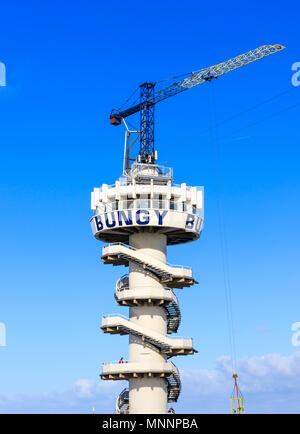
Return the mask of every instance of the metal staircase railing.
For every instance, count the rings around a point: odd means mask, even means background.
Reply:
[[[179,327],[181,319],[181,314],[177,298],[176,296],[176,302],[174,301],[169,305],[164,306],[167,316],[167,334],[176,333]]]
[[[128,261],[133,261],[141,265],[145,268],[157,275],[163,279],[167,279],[179,277],[186,277],[193,280],[191,272],[192,271],[191,267],[166,263],[167,264],[161,263],[155,258],[148,255],[143,257],[139,257],[140,253],[134,247],[127,245],[123,243],[113,243],[107,245],[103,247],[103,254],[102,258],[105,258],[107,256],[116,256],[120,259],[124,259]],[[106,253],[106,249],[110,247],[120,247],[115,251]],[[173,273],[171,269],[182,270],[182,273]],[[169,271],[166,270],[168,267]]]
[[[169,403],[177,402],[179,396],[181,391],[181,382],[179,372],[177,367],[172,363],[174,368],[173,373],[169,376],[165,377],[167,385],[167,398]],[[116,403],[116,414],[129,414],[129,392],[128,388],[124,388],[118,397]]]
[[[107,315],[103,315],[103,319],[108,318],[120,318],[119,323],[107,325],[102,325],[101,329],[106,333],[106,328],[110,330],[107,332],[112,332],[112,329],[116,329],[118,333],[131,334],[140,337],[144,341],[149,343],[161,350],[163,352],[167,352],[173,348],[177,346],[161,340],[159,338],[152,335],[150,330],[149,334],[143,327],[143,330],[128,318],[121,314],[109,314]],[[176,336],[172,337],[170,336],[165,338],[168,340],[174,340],[174,341],[181,339],[190,342],[187,346],[189,350],[198,352],[192,348],[192,338],[189,338],[180,336]],[[126,324],[122,323],[122,319],[126,321]],[[137,329],[140,328],[140,330]]]
[[[129,276],[128,274],[124,274],[124,275],[120,277],[117,281],[116,286],[116,292],[118,292],[129,289]]]
[[[126,249],[138,252],[139,249],[137,249],[134,247],[124,243],[120,242],[115,242],[117,243],[111,243],[104,246],[103,245],[103,249],[114,246],[121,246],[126,248]],[[192,267],[183,265],[180,265],[168,263],[167,262],[164,264],[170,267],[179,269],[192,270]],[[155,261],[157,261],[157,259],[147,254],[147,256],[151,257]]]
[[[129,414],[129,390],[126,388],[122,390],[122,391],[118,397],[116,403],[116,414]]]
[[[139,337],[143,339],[144,341],[149,343],[161,350],[166,350],[166,351],[170,349],[169,345],[163,342],[144,333],[142,333],[136,330],[132,327],[128,327],[124,325],[119,325],[118,330],[126,334],[131,334]],[[129,321],[127,318],[126,319]]]
[[[152,272],[162,278],[167,279],[171,278],[171,274],[167,272],[159,267],[150,264],[150,262],[142,260],[139,258],[133,257],[132,255],[124,253],[120,253],[119,256],[120,258],[133,261],[139,264],[144,266],[145,268],[146,269]]]
[[[171,304],[167,304],[163,306],[166,312],[167,320],[167,334],[176,333],[179,327],[181,319],[181,314],[177,298],[173,290],[167,287],[164,287],[164,290],[172,294],[172,298],[173,300]],[[128,273],[119,278],[116,284],[115,298],[118,300],[118,293],[122,293],[122,292],[130,289],[129,284],[129,278]],[[148,301],[148,296],[147,299]]]
[[[181,391],[181,382],[179,372],[177,367],[171,362],[174,368],[172,375],[166,377],[168,394],[168,402],[177,402],[179,396]]]

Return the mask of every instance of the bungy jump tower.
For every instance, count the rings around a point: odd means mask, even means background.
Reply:
[[[203,188],[174,184],[172,170],[155,164],[156,154],[154,147],[154,108],[157,103],[236,69],[285,49],[285,46],[278,45],[265,45],[216,65],[187,74],[177,82],[176,77],[164,88],[159,88],[159,83],[147,82],[140,85],[140,98],[130,106],[122,110],[112,111],[110,118],[111,124],[117,126],[124,122],[126,128],[123,173],[120,179],[110,186],[104,184],[92,192],[92,209],[95,215],[90,219],[95,238],[108,243],[103,247],[102,258],[103,264],[124,265],[129,267],[129,273],[116,281],[115,298],[118,305],[129,307],[129,317],[119,314],[104,315],[101,328],[104,333],[129,335],[129,361],[103,363],[101,376],[102,380],[128,380],[129,388],[122,391],[116,402],[116,413],[143,414],[168,413],[168,403],[176,402],[180,394],[181,384],[179,372],[174,363],[169,360],[174,356],[192,354],[196,352],[191,338],[185,338],[171,335],[177,333],[181,318],[180,309],[174,289],[188,287],[196,283],[193,277],[191,268],[187,266],[177,266],[167,263],[167,246],[180,244],[198,239],[203,227]],[[129,131],[125,118],[140,112],[140,131]],[[137,158],[130,167],[129,151],[138,137],[140,137],[140,149]],[[236,397],[233,405],[234,412],[241,413],[240,398],[236,387]],[[130,133],[137,133],[135,141],[129,146]]]
[[[111,186],[104,184],[92,192],[92,208],[95,214],[91,221],[93,232],[96,238],[108,244],[103,247],[102,260],[105,264],[124,265],[129,267],[129,273],[121,277],[116,283],[115,298],[118,306],[129,306],[129,318],[121,314],[104,315],[101,328],[104,333],[129,335],[129,361],[103,363],[101,376],[102,380],[128,380],[129,388],[122,391],[116,402],[116,413],[127,413],[131,414],[144,413],[149,414],[158,413],[163,414],[168,412],[168,403],[176,402],[180,394],[181,384],[178,368],[170,360],[172,356],[195,354],[192,338],[172,336],[177,333],[181,318],[180,309],[174,289],[188,287],[196,283],[193,277],[191,268],[187,266],[167,264],[167,246],[180,244],[198,239],[203,225],[203,188],[189,187],[185,184],[177,185],[173,184],[172,169],[152,164],[133,163],[126,179],[122,178]]]

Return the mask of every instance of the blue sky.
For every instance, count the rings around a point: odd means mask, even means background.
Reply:
[[[230,355],[226,320],[224,286],[221,263],[213,148],[218,147],[228,247],[237,351],[244,377],[244,394],[249,396],[249,411],[276,410],[286,411],[300,397],[296,389],[300,375],[293,362],[298,354],[291,343],[291,324],[300,320],[299,303],[299,154],[299,89],[291,85],[292,63],[300,61],[298,29],[299,4],[290,1],[288,9],[276,7],[270,2],[252,2],[246,5],[240,2],[188,3],[155,0],[147,4],[137,1],[106,3],[91,1],[58,2],[14,1],[2,5],[0,61],[7,67],[7,87],[0,88],[1,194],[0,226],[1,230],[0,322],[6,323],[7,347],[0,347],[0,411],[89,411],[94,404],[97,411],[113,411],[114,400],[122,384],[99,385],[100,362],[127,356],[127,337],[102,335],[99,329],[102,313],[127,312],[115,304],[113,293],[115,281],[126,270],[103,265],[100,260],[101,244],[93,239],[90,227],[90,191],[103,183],[112,184],[121,175],[124,130],[110,126],[108,118],[112,108],[117,107],[145,80],[158,80],[218,63],[262,45],[280,43],[288,49],[161,103],[156,110],[156,142],[160,163],[173,167],[175,182],[205,186],[205,227],[199,242],[168,249],[168,262],[192,266],[199,285],[178,292],[183,318],[179,334],[193,337],[199,352],[196,356],[173,359],[186,379],[182,399],[176,406],[177,411],[189,411],[193,395],[193,409],[227,411],[232,379],[222,381],[216,394],[202,391],[203,377],[212,379],[207,386],[215,390],[214,376],[224,372],[223,362]],[[268,381],[258,380],[246,359],[259,369],[262,363],[268,363]],[[212,144],[207,130],[214,112],[218,124],[218,142]],[[190,379],[191,372],[199,381],[198,396]]]

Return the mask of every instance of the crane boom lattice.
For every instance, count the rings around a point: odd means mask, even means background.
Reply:
[[[139,161],[142,163],[154,163],[155,159],[154,146],[154,105],[163,100],[199,85],[200,84],[217,78],[227,73],[285,49],[282,45],[277,44],[275,45],[264,45],[248,52],[226,61],[191,73],[185,78],[162,89],[155,90],[156,83],[152,82],[146,82],[140,86],[140,102],[122,111],[113,111],[110,117],[111,125],[120,125],[122,120],[136,113],[140,112],[140,144]]]

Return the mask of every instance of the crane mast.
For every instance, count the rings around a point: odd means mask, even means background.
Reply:
[[[122,111],[118,110],[111,113],[110,118],[111,125],[120,125],[122,120],[136,113],[140,112],[140,149],[138,159],[140,163],[154,163],[155,159],[154,136],[154,107],[157,103],[200,84],[217,78],[222,75],[253,62],[285,49],[282,45],[277,44],[275,45],[265,45],[226,61],[191,73],[187,77],[164,88],[156,90],[157,83],[153,82],[146,82],[140,85],[140,98],[139,103]]]
[[[155,155],[154,154],[154,106],[151,102],[155,100],[155,83],[151,82],[146,82],[140,86],[140,152],[140,160],[146,163],[150,163],[154,162]]]

